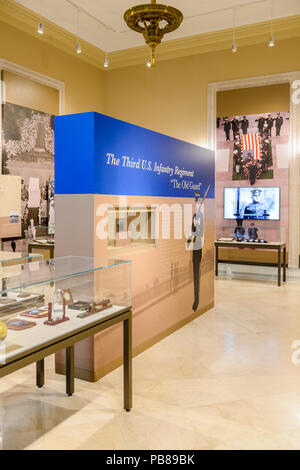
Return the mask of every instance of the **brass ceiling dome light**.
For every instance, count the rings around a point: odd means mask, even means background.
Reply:
[[[124,15],[124,19],[129,28],[144,35],[145,41],[152,49],[151,63],[151,67],[154,67],[155,63],[155,49],[161,42],[164,35],[174,31],[180,26],[183,20],[183,14],[177,9],[173,7],[161,4],[156,4],[156,0],[151,0],[151,4],[144,4],[135,6],[127,10]]]

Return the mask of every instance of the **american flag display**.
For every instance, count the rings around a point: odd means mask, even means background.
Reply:
[[[260,134],[250,134],[246,135],[243,135],[242,138],[243,151],[250,150],[248,151],[252,150],[254,153],[254,157],[257,161],[262,159],[261,146],[261,138]]]

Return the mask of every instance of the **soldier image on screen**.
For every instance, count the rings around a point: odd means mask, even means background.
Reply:
[[[246,205],[245,209],[244,210],[244,219],[263,219],[265,220],[269,218],[269,214],[266,206],[261,200],[262,194],[262,190],[257,188],[252,190],[251,191],[252,202]]]
[[[200,193],[195,193],[196,210],[193,216],[191,232],[189,239],[187,241],[188,248],[192,242],[193,244],[193,269],[194,291],[194,303],[192,309],[196,312],[198,308],[199,303],[200,283],[200,264],[202,260],[202,253],[204,242],[204,203],[210,188],[210,185],[209,185],[201,201],[200,198]]]

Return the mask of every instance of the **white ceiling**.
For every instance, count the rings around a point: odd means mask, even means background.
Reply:
[[[30,9],[61,27],[107,52],[141,46],[145,43],[142,35],[128,29],[123,19],[124,12],[132,6],[142,3],[150,3],[150,0],[119,0],[15,0],[20,4]],[[164,0],[160,2],[176,7],[184,13],[184,21],[178,30],[166,36],[165,39],[173,39],[230,28],[234,25],[234,10],[236,19],[236,26],[251,24],[278,18],[300,14],[300,0]],[[77,6],[84,10],[78,14]]]

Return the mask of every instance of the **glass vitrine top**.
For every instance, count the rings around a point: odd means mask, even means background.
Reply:
[[[0,294],[2,294],[4,288],[5,291],[23,289],[31,286],[49,283],[75,276],[93,272],[131,263],[130,261],[125,261],[113,259],[105,259],[74,256],[66,256],[57,258],[29,263],[22,265],[21,271],[18,275],[6,278],[4,287],[0,285]],[[0,278],[5,278],[5,276],[0,274]]]
[[[0,251],[0,262],[1,264],[9,262],[20,262],[24,261],[24,262],[29,260],[32,261],[41,261],[43,260],[43,256],[42,254],[34,253],[30,253],[12,252]]]

